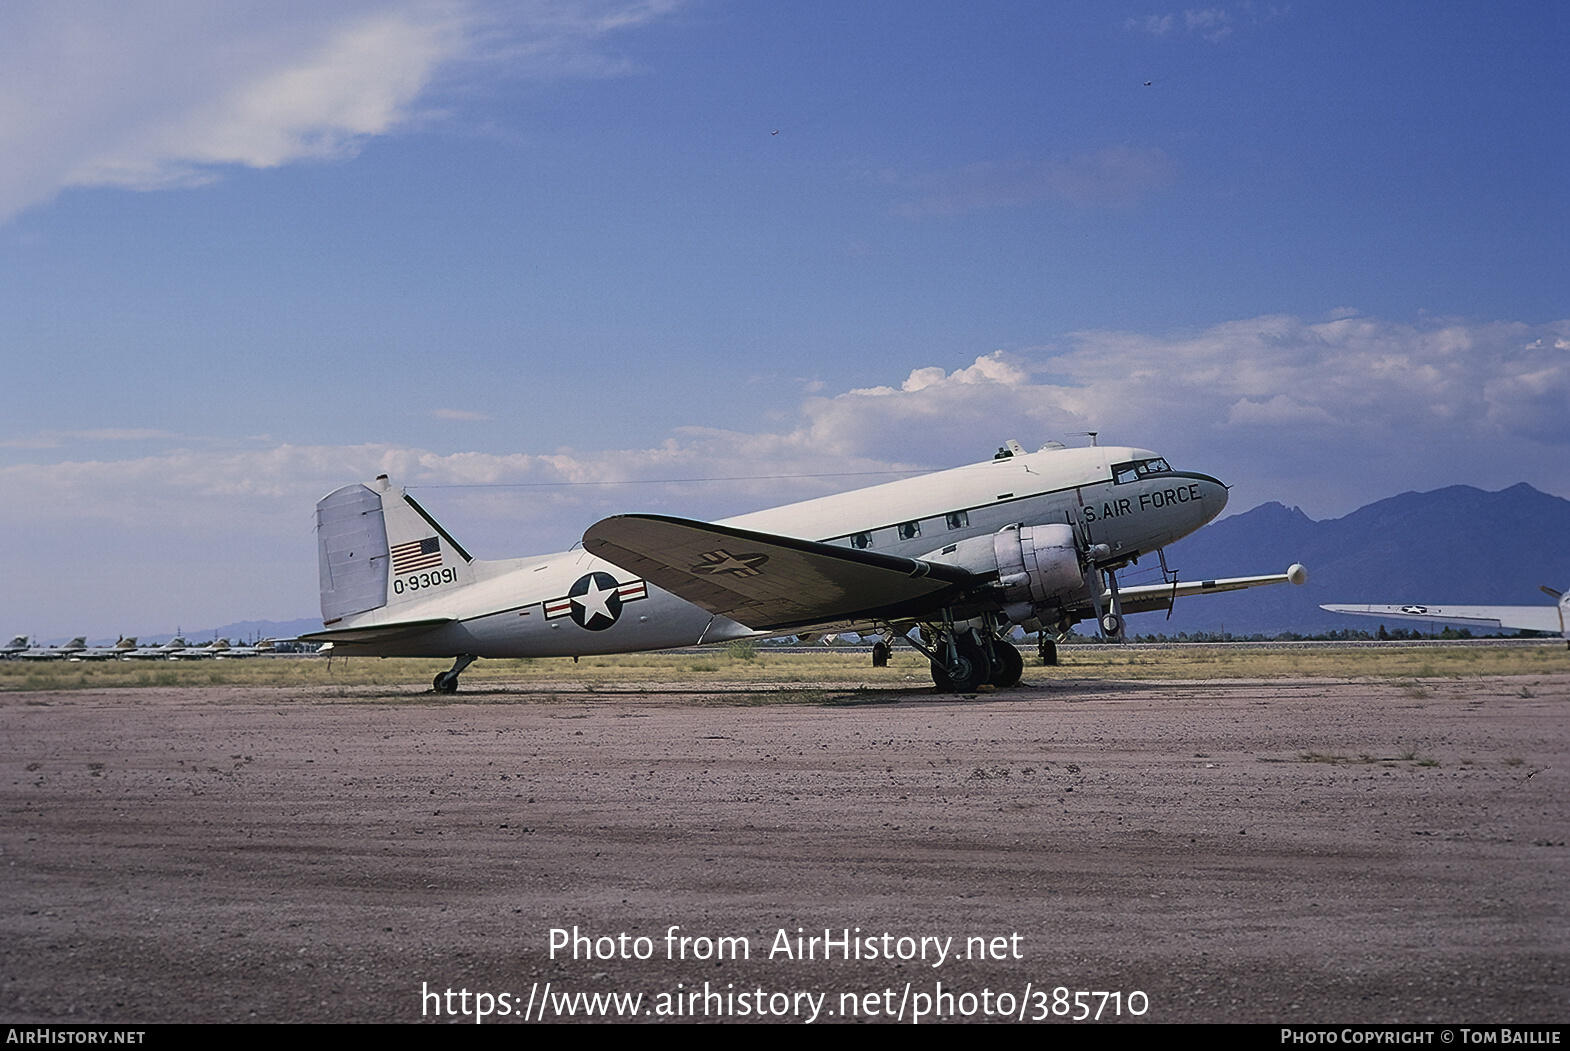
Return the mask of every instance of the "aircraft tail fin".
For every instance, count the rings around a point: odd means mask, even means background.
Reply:
[[[326,627],[374,610],[414,605],[434,589],[459,587],[474,581],[473,559],[424,509],[401,489],[394,489],[384,474],[372,486],[348,485],[324,497],[317,505],[317,521],[322,618]]]

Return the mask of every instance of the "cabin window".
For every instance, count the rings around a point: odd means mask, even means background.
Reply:
[[[863,532],[852,535],[850,539],[850,543],[853,548],[860,549],[866,549],[872,547],[872,539],[869,533]]]
[[[919,522],[911,521],[898,526],[898,535],[900,540],[910,540],[919,538],[921,532]]]
[[[950,513],[945,516],[945,522],[948,529],[953,530],[968,528],[969,524],[967,511],[958,511]]]

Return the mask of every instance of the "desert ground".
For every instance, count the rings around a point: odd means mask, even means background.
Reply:
[[[1400,673],[1350,652],[1310,668],[1244,661],[1215,675],[1153,655],[1138,671],[1069,657],[1062,668],[1027,667],[1023,688],[962,698],[934,693],[917,661],[874,672],[859,659],[785,675],[790,658],[607,666],[603,673],[561,662],[470,678],[455,698],[432,695],[427,664],[388,662],[276,683],[202,670],[162,672],[150,685],[53,684],[42,672],[0,684],[0,1020],[31,1023],[239,1021],[509,1022],[626,1015],[641,1020],[937,1021],[1060,1020],[1099,1010],[1103,1021],[1562,1023],[1570,1019],[1570,655],[1547,643],[1523,667],[1452,663],[1428,654]]]

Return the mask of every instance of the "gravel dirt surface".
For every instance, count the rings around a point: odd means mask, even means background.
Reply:
[[[922,689],[649,687],[588,693],[528,684],[439,697],[410,691],[225,687],[0,694],[0,1017],[9,1022],[428,1021],[489,1003],[501,1022],[578,993],[643,994],[637,1017],[656,1021],[675,1011],[724,1012],[751,1019],[787,1004],[786,1019],[846,1020],[853,999],[862,1020],[927,1006],[953,1018],[1073,1010],[1054,989],[1118,992],[1121,1020],[1263,1022],[1563,1022],[1570,1020],[1569,675],[1396,683],[1317,680],[1133,682],[1079,680],[1029,669],[1026,688],[961,700]],[[849,930],[864,958],[792,958],[801,937]],[[549,952],[550,930],[576,928],[615,959]],[[750,960],[694,959],[721,937],[746,938]]]

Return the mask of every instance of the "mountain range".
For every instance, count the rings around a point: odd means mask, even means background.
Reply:
[[[1293,561],[1308,567],[1308,582],[1300,587],[1284,585],[1179,601],[1170,619],[1157,612],[1130,617],[1129,631],[1137,634],[1220,631],[1236,634],[1378,629],[1372,618],[1332,614],[1317,608],[1323,603],[1549,605],[1552,601],[1538,589],[1541,584],[1562,590],[1570,585],[1570,502],[1521,483],[1494,493],[1459,485],[1423,493],[1408,492],[1365,506],[1341,518],[1314,521],[1297,508],[1271,502],[1219,521],[1165,549],[1167,565],[1187,580],[1282,572]],[[1160,578],[1131,569],[1119,579],[1134,583]],[[1146,557],[1138,570],[1148,570],[1153,559]]]

